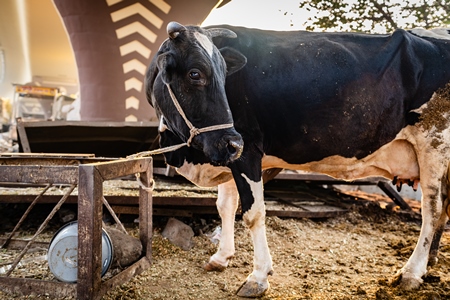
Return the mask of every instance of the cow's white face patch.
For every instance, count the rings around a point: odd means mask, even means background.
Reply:
[[[206,35],[202,34],[198,32],[195,32],[194,34],[196,38],[199,43],[207,52],[210,57],[212,57],[213,53],[213,44]]]

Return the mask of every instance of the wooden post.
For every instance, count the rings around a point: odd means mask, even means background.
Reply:
[[[90,300],[95,299],[96,292],[100,290],[101,281],[102,247],[101,238],[102,240],[102,215],[103,181],[95,165],[80,165],[79,170],[78,201],[78,264],[77,287],[77,299],[83,299]]]
[[[152,241],[152,195],[151,191],[153,188],[153,170],[151,160],[148,167],[146,172],[141,173],[139,178],[143,186],[140,186],[139,193],[139,225],[140,239],[144,249],[145,255],[151,263],[152,255],[152,249],[151,245]]]

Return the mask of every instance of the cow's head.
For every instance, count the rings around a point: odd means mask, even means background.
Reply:
[[[201,151],[213,164],[224,165],[240,157],[243,147],[243,141],[241,135],[234,129],[232,116],[225,91],[225,80],[226,76],[241,69],[246,64],[246,58],[235,50],[229,48],[217,49],[212,42],[212,37],[221,36],[232,38],[236,37],[235,33],[226,29],[205,29],[195,26],[184,26],[175,22],[170,22],[167,27],[169,38],[164,41],[148,69],[146,82],[147,98],[157,112],[158,116],[162,122],[162,126],[169,130],[190,146]]]

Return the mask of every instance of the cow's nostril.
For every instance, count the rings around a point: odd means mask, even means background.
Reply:
[[[242,152],[243,148],[243,146],[241,142],[233,141],[229,141],[227,147],[227,149],[230,155],[235,159],[239,158]]]
[[[237,151],[237,149],[231,144],[233,143],[230,143],[227,145],[228,151],[231,155],[234,155]]]

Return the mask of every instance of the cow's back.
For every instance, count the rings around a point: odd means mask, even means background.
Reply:
[[[279,32],[233,27],[228,27],[239,35],[236,39],[215,40],[217,47],[229,46],[238,50],[247,57],[247,65],[240,71],[227,78],[227,94],[237,129],[247,141],[261,143],[265,153],[279,157],[288,162],[297,164],[319,160],[334,155],[361,158],[373,152],[393,139],[402,128],[417,121],[417,115],[412,111],[430,99],[433,92],[450,80],[450,76],[442,66],[450,62],[449,50],[445,42],[432,39],[433,43],[401,30],[396,31],[393,35],[372,35],[345,33]]]

